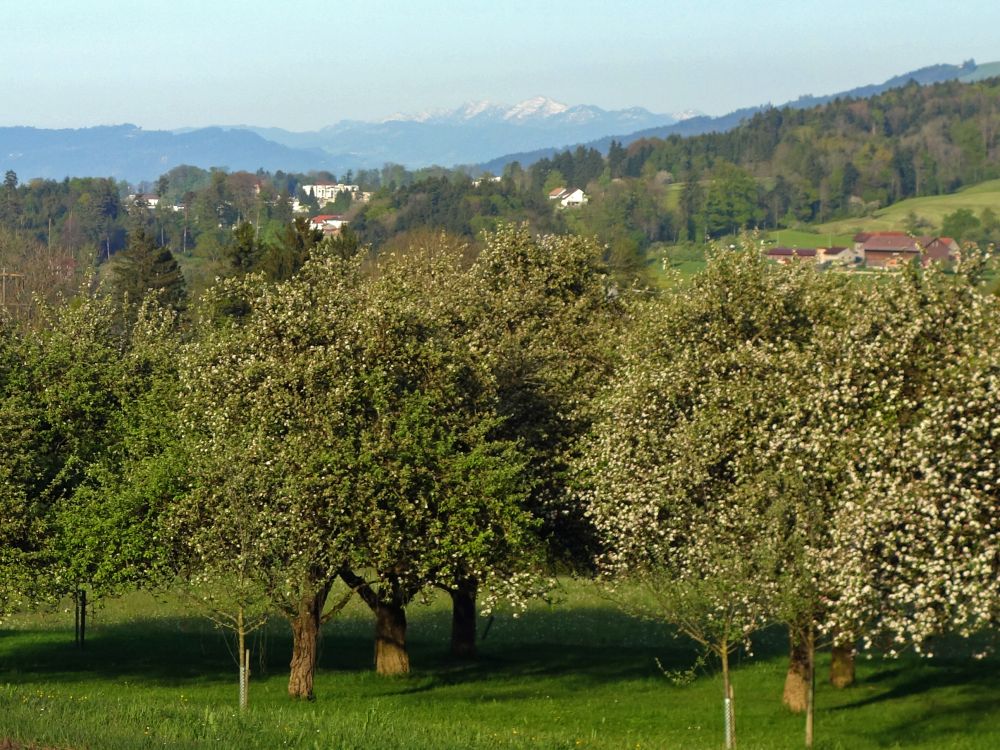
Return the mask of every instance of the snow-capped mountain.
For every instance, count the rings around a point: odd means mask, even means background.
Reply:
[[[548,118],[565,113],[570,109],[568,105],[540,96],[523,101],[512,107],[503,115],[503,119],[510,121],[522,121],[534,118]]]
[[[321,148],[332,156],[349,160],[358,167],[378,167],[387,162],[397,162],[412,167],[477,163],[498,154],[530,150],[553,145],[564,146],[585,142],[611,134],[627,133],[677,122],[677,116],[652,113],[640,107],[611,111],[592,105],[569,105],[541,95],[511,105],[485,100],[466,103],[456,108],[415,113],[397,113],[376,122],[341,121],[312,133],[295,133],[277,129],[250,128],[259,135],[287,146],[299,148]]]
[[[571,106],[543,96],[536,96],[512,105],[501,104],[487,100],[468,102],[457,108],[426,111],[414,114],[396,113],[380,120],[379,125],[394,122],[411,122],[445,124],[456,124],[472,122],[504,122],[515,124],[566,123],[581,123],[604,119],[613,119],[621,121],[654,120],[659,123],[669,123],[682,119],[675,115],[657,115],[639,107],[615,111],[608,111],[596,106],[588,105]],[[337,128],[345,123],[339,123],[333,128]]]

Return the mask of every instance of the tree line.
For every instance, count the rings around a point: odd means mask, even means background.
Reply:
[[[542,559],[584,559],[561,489],[569,443],[583,428],[580,397],[596,387],[605,355],[599,338],[582,337],[583,329],[613,315],[614,301],[592,245],[573,238],[535,238],[522,229],[499,233],[473,263],[465,246],[439,242],[375,260],[328,240],[316,246],[300,270],[284,281],[259,272],[232,277],[214,287],[183,311],[160,291],[138,309],[124,297],[85,290],[71,303],[40,306],[31,320],[3,322],[2,422],[9,439],[3,457],[4,611],[87,587],[97,596],[184,579],[203,607],[244,634],[267,613],[282,612],[292,624],[293,648],[289,693],[311,698],[317,639],[332,585],[339,579],[371,607],[376,619],[376,667],[383,673],[407,672],[406,607],[431,586],[447,591],[455,601],[454,651],[467,654],[475,649],[476,599],[520,601],[541,585]]]
[[[9,169],[0,190],[0,248],[5,266],[27,265],[24,258],[44,252],[70,283],[126,248],[135,210],[126,197],[135,192],[158,196],[159,204],[144,211],[147,232],[182,261],[195,294],[228,269],[231,255],[245,252],[249,232],[256,246],[289,244],[293,198],[314,214],[324,210],[345,213],[361,243],[377,250],[408,242],[410,233],[442,230],[473,243],[504,223],[528,223],[536,232],[596,237],[606,248],[605,259],[627,276],[642,268],[653,243],[702,242],[756,228],[778,228],[867,214],[905,198],[946,193],[999,175],[1000,121],[997,78],[970,84],[946,82],[928,86],[910,85],[866,99],[840,99],[809,109],[773,108],[762,111],[730,131],[689,137],[647,138],[625,145],[613,140],[606,155],[586,145],[563,151],[524,167],[509,163],[498,180],[471,180],[474,169],[432,167],[411,171],[397,164],[341,175],[372,195],[367,204],[342,196],[331,206],[322,206],[302,189],[308,183],[337,181],[333,173],[236,172],[179,165],[149,184],[130,187],[110,179],[32,180],[23,185]],[[953,215],[941,228],[914,214],[903,228],[915,232],[940,231],[961,240],[994,243],[1000,233],[994,213]],[[546,196],[555,187],[581,187],[589,193],[588,205],[562,212]]]

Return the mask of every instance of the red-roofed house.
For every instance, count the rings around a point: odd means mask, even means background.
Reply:
[[[926,236],[914,237],[898,232],[882,232],[869,235],[861,242],[866,265],[870,267],[887,269],[896,268],[919,259],[923,266],[933,262],[949,262],[955,260],[959,249],[957,243],[951,238]]]
[[[559,200],[561,207],[579,206],[588,203],[589,197],[580,189],[572,189],[562,187],[552,190],[548,195],[549,200]]]
[[[311,218],[309,223],[310,229],[317,229],[321,231],[326,235],[338,234],[344,225],[349,222],[341,215],[337,214],[324,215],[315,216]]]

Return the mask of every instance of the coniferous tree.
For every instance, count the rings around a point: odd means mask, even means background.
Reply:
[[[151,291],[159,295],[161,303],[179,310],[183,308],[186,296],[185,283],[180,267],[169,248],[158,246],[155,239],[144,226],[139,226],[132,232],[125,249],[117,258],[114,268],[114,284],[117,295],[127,306],[137,306]]]

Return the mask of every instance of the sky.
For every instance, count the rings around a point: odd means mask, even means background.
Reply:
[[[38,0],[0,0],[0,126],[70,127],[130,123],[149,129],[245,124],[311,131],[344,119],[377,120],[393,114],[457,108],[466,102],[484,100],[511,104],[540,94],[567,104],[592,104],[611,109],[640,106],[662,114],[694,109],[713,115],[768,102],[779,104],[804,94],[823,95],[875,82],[931,64],[1000,61],[1000,2],[996,0],[838,0],[767,0],[565,0],[364,0],[291,3],[280,0]]]

